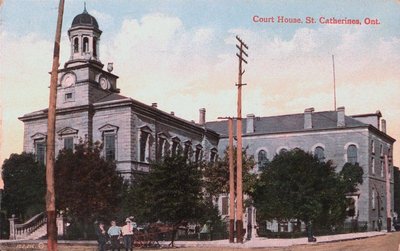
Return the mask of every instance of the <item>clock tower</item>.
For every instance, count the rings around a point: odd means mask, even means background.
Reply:
[[[99,28],[97,20],[87,12],[85,4],[83,12],[75,17],[68,32],[70,43],[70,59],[64,64],[64,68],[59,70],[59,78],[57,97],[57,108],[67,108],[79,106],[85,106],[93,104],[98,100],[112,93],[120,93],[116,85],[118,76],[111,73],[113,67],[107,67],[107,71],[103,70],[103,66],[99,56],[99,43],[102,32]]]

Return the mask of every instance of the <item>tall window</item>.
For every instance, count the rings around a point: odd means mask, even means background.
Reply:
[[[64,149],[69,149],[73,150],[74,145],[73,142],[73,137],[65,137],[64,140]]]
[[[383,146],[384,145],[380,144],[380,156],[383,157]]]
[[[374,154],[375,152],[375,147],[374,140],[371,140],[371,153]]]
[[[112,161],[116,159],[116,145],[115,143],[116,139],[116,135],[114,134],[106,134],[104,135],[105,147],[105,156],[106,160]]]
[[[184,157],[187,159],[191,159],[193,154],[192,144],[191,141],[186,141],[184,145],[185,145],[184,150]]]
[[[376,209],[376,193],[374,188],[372,188],[372,194],[371,207],[372,209]]]
[[[317,158],[320,162],[324,161],[325,157],[324,150],[325,149],[319,146],[315,148],[314,152],[314,156],[317,157]]]
[[[203,150],[202,152],[202,147],[200,144],[196,146],[195,159],[196,163],[197,162],[202,160]]]
[[[139,160],[142,162],[147,162],[149,159],[150,161],[150,139],[149,141],[150,135],[151,134],[145,131],[141,130],[140,135],[140,156]]]
[[[375,175],[375,158],[373,157],[371,157],[371,167],[372,171],[371,169],[373,175],[374,173]]]
[[[384,177],[384,168],[385,170],[384,165],[384,161],[382,160],[380,161],[381,167],[381,177]]]
[[[210,162],[213,163],[217,160],[217,149],[213,148],[212,150],[211,148],[210,158]]]
[[[158,141],[158,151],[157,155],[158,159],[160,159],[165,156],[166,152],[166,149],[167,139],[164,137],[159,136]]]
[[[97,39],[95,38],[93,38],[93,56],[96,57],[97,57]]]
[[[347,150],[347,162],[348,162],[352,164],[353,164],[357,163],[358,159],[357,161],[357,147],[354,145],[350,145]]]
[[[46,164],[46,143],[43,139],[43,141],[36,141],[35,144],[35,153],[36,159],[39,163],[44,164]]]
[[[175,155],[179,155],[182,154],[182,149],[181,142],[179,138],[175,137],[174,139],[173,137],[172,149],[171,149],[173,157]]]
[[[267,152],[264,150],[260,150],[258,153],[258,169],[261,170],[266,167],[266,166],[269,162],[267,155]]]
[[[89,41],[88,37],[84,37],[83,42],[83,52],[89,52]]]
[[[74,53],[78,53],[79,51],[79,40],[77,36],[74,40]]]

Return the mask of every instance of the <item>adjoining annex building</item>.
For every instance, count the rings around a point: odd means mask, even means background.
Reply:
[[[194,161],[203,160],[214,161],[218,154],[222,155],[228,143],[227,121],[205,122],[205,109],[200,109],[199,123],[182,119],[171,113],[164,112],[157,108],[157,103],[147,105],[128,97],[121,95],[117,84],[118,76],[113,74],[113,64],[107,64],[106,71],[99,57],[99,45],[102,32],[95,18],[85,10],[75,17],[68,32],[70,43],[70,58],[58,72],[56,123],[56,152],[64,148],[72,149],[79,139],[104,142],[103,157],[116,162],[118,171],[127,178],[139,172],[147,172],[149,168],[149,161],[161,159],[165,154],[180,152],[190,157]],[[364,182],[357,193],[350,196],[354,201],[354,218],[367,222],[369,231],[376,229],[379,218],[383,219],[383,229],[386,223],[386,205],[384,159],[385,154],[392,157],[394,139],[386,134],[386,122],[381,119],[381,112],[354,116],[346,116],[344,108],[340,108],[336,111],[316,112],[312,109],[306,109],[304,113],[269,117],[258,117],[250,115],[243,119],[243,147],[248,146],[248,153],[254,155],[260,166],[281,151],[298,148],[314,153],[321,159],[332,160],[339,171],[346,162],[358,162],[364,171]],[[23,151],[34,153],[39,161],[45,162],[45,155],[48,109],[44,109],[26,114],[19,118],[24,124],[24,134]],[[219,201],[222,214],[228,212],[228,196],[222,196]],[[245,217],[254,225],[255,209],[250,208]],[[393,164],[389,162],[391,191],[393,190]],[[283,230],[290,231],[291,223],[282,226]],[[390,204],[393,213],[393,191]]]
[[[388,156],[390,177],[391,203],[390,211],[393,217],[394,198],[393,193],[394,182],[393,177],[393,144],[396,140],[386,134],[386,122],[379,111],[369,114],[346,116],[344,106],[334,111],[314,112],[314,108],[305,109],[305,113],[266,117],[257,117],[252,114],[243,119],[243,147],[248,147],[247,153],[255,157],[258,166],[262,166],[280,152],[297,148],[313,153],[321,160],[332,160],[337,172],[341,170],[345,163],[358,163],[364,170],[363,183],[359,188],[358,192],[348,196],[353,201],[349,218],[366,223],[369,230],[374,230],[378,228],[378,221],[383,222],[382,229],[386,229],[386,186],[385,155]],[[218,148],[221,154],[228,145],[227,121],[206,122],[206,127],[218,132],[220,136]],[[295,223],[287,222],[280,224],[280,231],[291,231]],[[245,220],[255,223],[254,210],[249,210]],[[221,197],[220,207],[228,206],[227,200],[229,196]],[[278,230],[274,224],[271,230]],[[224,208],[221,212],[229,212]]]

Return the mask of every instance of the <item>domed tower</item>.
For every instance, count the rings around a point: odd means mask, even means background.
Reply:
[[[87,12],[85,4],[83,12],[75,17],[68,32],[70,43],[70,59],[65,63],[64,68],[58,71],[58,78],[59,80],[57,92],[57,108],[68,108],[80,106],[91,105],[99,100],[103,97],[107,96],[113,93],[119,93],[117,86],[117,82],[118,76],[111,73],[113,69],[111,62],[105,71],[103,65],[99,58],[99,43],[102,32],[99,28],[97,20]]]
[[[100,61],[99,56],[99,45],[100,37],[102,32],[99,28],[99,26],[96,19],[87,12],[85,3],[84,11],[73,19],[71,27],[68,31],[69,38],[71,43],[71,53],[70,60],[66,62],[65,67],[75,66],[90,61],[97,64],[101,67],[103,66]]]

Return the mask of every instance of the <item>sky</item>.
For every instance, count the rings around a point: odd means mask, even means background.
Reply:
[[[87,11],[96,18],[102,31],[100,43],[100,59],[106,66],[109,61],[114,63],[114,74],[119,76],[117,84],[122,94],[147,104],[158,103],[158,108],[167,112],[174,111],[175,115],[185,119],[198,121],[199,108],[207,108],[206,121],[214,121],[218,117],[236,116],[238,62],[235,35],[239,36],[249,47],[243,82],[247,84],[243,88],[242,115],[266,116],[301,113],[307,108],[314,107],[316,112],[334,110],[333,66],[332,55],[334,55],[336,88],[336,107],[345,106],[346,115],[374,113],[379,109],[387,123],[387,133],[395,139],[400,140],[400,0],[335,0],[297,0],[289,1],[267,0],[221,0],[217,1],[205,0],[86,0]],[[0,114],[2,121],[0,140],[0,163],[12,153],[21,153],[23,149],[23,123],[17,119],[27,113],[48,107],[50,76],[58,7],[58,0],[0,0]],[[60,61],[61,68],[69,58],[70,49],[67,33],[75,16],[83,12],[85,0],[65,0]],[[394,151],[394,164],[400,167],[400,149],[395,142]],[[340,20],[345,19],[356,24],[331,24],[333,19]]]

